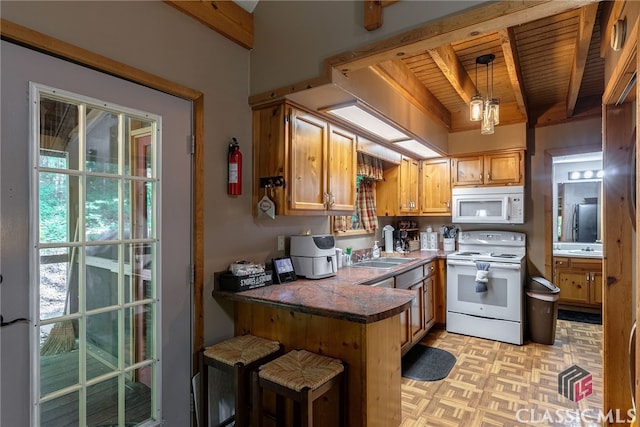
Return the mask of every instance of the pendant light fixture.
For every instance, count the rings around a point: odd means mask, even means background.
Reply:
[[[496,56],[492,54],[486,54],[476,58],[476,94],[471,98],[470,105],[470,121],[481,121],[481,134],[494,134],[494,126],[499,124],[499,100],[493,97],[493,62]],[[480,95],[478,88],[478,64],[485,65],[486,71],[486,98]],[[489,88],[489,64],[491,64],[491,85]]]

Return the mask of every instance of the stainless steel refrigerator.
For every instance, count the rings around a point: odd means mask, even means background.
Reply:
[[[597,240],[598,226],[598,204],[588,204],[582,203],[576,205],[574,216],[574,241],[592,243]]]

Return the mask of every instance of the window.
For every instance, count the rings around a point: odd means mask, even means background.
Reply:
[[[159,188],[157,160],[159,117],[33,84],[31,97],[33,109],[32,174],[32,211],[34,220],[32,231],[32,318],[37,320],[31,348],[40,349],[33,361],[33,397],[37,425],[135,425],[158,419],[160,396],[159,314],[160,276],[156,260],[159,253],[157,212]]]

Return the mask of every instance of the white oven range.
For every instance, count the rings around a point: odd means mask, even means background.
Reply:
[[[524,324],[523,318],[524,308],[524,290],[526,271],[526,234],[517,232],[505,231],[467,231],[459,234],[459,251],[447,255],[447,306],[446,331],[511,343],[519,345],[523,344]]]

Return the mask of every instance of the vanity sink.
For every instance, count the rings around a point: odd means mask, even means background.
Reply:
[[[580,254],[589,255],[602,256],[602,251],[596,250],[581,249],[579,250],[570,250],[567,252],[574,254]]]
[[[554,248],[553,253],[554,256],[576,257],[585,258],[602,258],[603,254],[601,246],[596,246],[580,247],[576,245],[569,246],[562,245],[566,247]]]
[[[395,267],[415,260],[415,258],[405,258],[385,257],[381,257],[381,258],[365,260],[354,263],[350,266],[355,267],[367,268],[382,269],[390,269]]]

